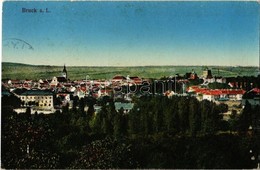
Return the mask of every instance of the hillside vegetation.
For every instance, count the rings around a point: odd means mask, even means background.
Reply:
[[[182,75],[193,70],[200,76],[202,75],[202,71],[207,67],[205,66],[146,66],[124,67],[109,67],[83,66],[67,66],[68,76],[70,80],[76,80],[85,79],[86,75],[89,75],[91,79],[110,79],[116,75],[121,75],[128,76],[126,75],[135,76],[139,76],[145,78],[160,78],[166,76],[166,77],[177,74],[181,74]],[[32,65],[16,63],[12,63],[2,62],[2,79],[30,79],[34,80],[45,79],[50,79],[55,76],[60,76],[64,66],[35,65]],[[223,76],[227,77],[232,76],[255,76],[257,73],[257,67],[239,67],[217,66],[209,66],[208,68],[212,70],[213,76]]]
[[[97,100],[91,97],[73,98],[73,104],[71,110],[68,105],[62,107],[62,111],[57,111],[52,114],[42,114],[41,111],[32,114],[29,108],[23,113],[18,114],[11,109],[22,104],[16,96],[3,96],[2,101],[2,133],[1,168],[6,169],[252,169],[257,167],[257,159],[250,160],[259,153],[260,135],[258,130],[260,119],[259,106],[252,107],[248,101],[240,114],[233,112],[228,121],[222,119],[223,113],[227,111],[227,106],[223,104],[217,104],[206,100],[200,101],[193,97],[177,96],[170,98],[163,96],[143,96],[134,100],[135,104],[129,114],[125,114],[123,108],[117,111],[113,98],[104,98]],[[101,104],[101,110],[95,114],[94,109],[95,104]],[[248,130],[251,125],[252,131]],[[86,112],[85,106],[89,108]]]

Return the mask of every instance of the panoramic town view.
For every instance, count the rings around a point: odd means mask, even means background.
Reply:
[[[116,1],[89,1],[45,2],[7,1],[3,3],[1,95],[1,168],[8,169],[214,169],[260,169],[260,70],[259,47],[259,4],[255,2],[198,2]]]

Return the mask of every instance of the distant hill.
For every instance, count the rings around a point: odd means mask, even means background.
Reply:
[[[36,65],[21,63],[7,62],[2,62],[2,65],[7,66],[29,66],[33,67],[46,66],[51,66],[49,65]]]
[[[202,75],[202,71],[207,67],[205,66],[147,66],[125,67],[100,67],[94,66],[67,66],[68,76],[70,80],[76,80],[85,79],[86,75],[90,75],[90,79],[110,79],[116,75],[121,75],[128,76],[126,75],[135,76],[139,76],[145,78],[158,78],[172,76],[176,74],[184,74],[193,70],[200,76]],[[37,65],[33,65],[20,63],[2,62],[2,79],[31,79],[35,80],[44,79],[50,79],[55,76],[60,76],[64,66]],[[242,67],[220,66],[208,66],[208,68],[212,70],[213,76],[223,76],[227,77],[232,76],[255,76],[256,74],[257,67]]]
[[[2,62],[2,66],[9,67],[15,67],[22,66],[20,67],[25,66],[32,66],[34,65],[20,63],[6,62]]]

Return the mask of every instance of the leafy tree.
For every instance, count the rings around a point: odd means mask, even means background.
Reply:
[[[128,127],[129,131],[129,134],[132,135],[139,134],[141,130],[140,123],[141,123],[140,120],[140,108],[137,106],[136,106],[130,111],[129,116],[129,129]]]
[[[228,118],[229,127],[230,131],[236,131],[237,129],[238,123],[239,115],[238,115],[236,110],[232,110],[231,113],[229,120]]]
[[[11,96],[3,96],[2,99],[2,107],[11,107],[16,108],[20,107],[22,103],[20,99],[17,97],[13,95],[9,95]]]
[[[210,89],[230,89],[231,87],[226,83],[221,83],[215,82],[213,83],[209,83],[208,86]]]
[[[189,108],[189,113],[190,133],[192,136],[196,136],[196,135],[201,129],[201,116],[199,110],[199,103],[197,99],[196,98],[192,98],[190,99]]]
[[[116,112],[116,114],[114,120],[114,124],[113,129],[114,127],[113,133],[114,131],[114,136],[117,138],[121,137],[124,133],[124,129],[122,128],[124,128],[124,124],[125,122],[123,121],[124,111],[122,107],[117,114]]]
[[[93,141],[92,143],[83,147],[79,153],[79,155],[74,162],[73,161],[69,168],[78,169],[106,169],[117,168],[115,169],[122,168],[132,168],[136,167],[136,163],[133,158],[131,152],[131,145],[127,145],[124,143],[119,143],[115,141],[110,138],[105,138],[107,139]]]
[[[163,106],[165,106],[167,102],[167,98],[163,97],[157,97],[159,98],[155,98],[155,100],[153,104],[152,105],[156,108],[153,108],[153,114],[154,114],[153,118],[154,126],[153,124],[154,132],[156,133],[161,132],[164,128],[164,121],[163,123],[165,115]]]
[[[80,97],[76,96],[72,98],[73,103],[72,108],[75,112],[77,108],[77,107],[79,104],[79,98]],[[82,99],[82,98],[81,97],[81,99]]]
[[[204,134],[211,134],[215,133],[218,129],[218,124],[220,120],[221,116],[220,118],[219,113],[217,109],[216,104],[207,100],[203,100],[200,107],[201,109],[201,123],[202,127],[201,127],[203,135]]]
[[[180,120],[180,127],[182,132],[187,132],[185,131],[189,130],[189,103],[188,105],[189,101],[187,98],[182,97],[178,103],[178,112]]]
[[[62,107],[62,113],[67,114],[69,113],[69,104],[67,103],[66,105]]]
[[[26,114],[30,114],[29,115],[31,114],[31,109],[32,108],[28,107],[26,109]]]
[[[5,168],[22,168],[20,169],[29,168],[57,168],[59,164],[59,156],[55,153],[52,152],[52,143],[50,139],[52,139],[53,131],[49,123],[50,123],[47,117],[41,114],[33,115],[26,113],[22,113],[18,115],[13,112],[6,113],[5,111],[6,115],[2,121],[2,159],[2,166]]]
[[[180,128],[180,120],[178,112],[178,103],[176,97],[173,97],[169,102],[168,107],[166,107],[165,111],[164,115],[165,113],[165,118],[164,123],[166,127],[168,133],[172,134],[176,132],[179,132]]]
[[[238,128],[239,132],[246,132],[248,129],[251,124],[252,126],[252,108],[251,104],[247,101],[246,101],[244,109],[243,108],[242,112],[239,117],[239,123]]]

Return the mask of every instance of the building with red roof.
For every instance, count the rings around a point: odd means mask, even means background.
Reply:
[[[242,100],[242,97],[245,92],[244,90],[240,89],[214,89],[214,90],[206,88],[201,88],[198,86],[192,86],[187,89],[188,92],[192,92],[198,95],[202,95],[202,99],[211,100],[209,101],[222,100]]]
[[[112,78],[112,82],[121,82],[127,80],[126,77],[119,75],[116,76]]]

